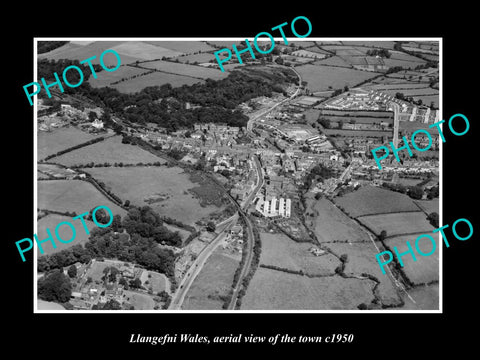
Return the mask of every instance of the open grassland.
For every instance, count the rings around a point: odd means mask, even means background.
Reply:
[[[339,256],[344,254],[348,256],[345,266],[344,273],[349,276],[362,276],[362,274],[367,274],[376,277],[380,282],[376,289],[376,293],[383,305],[391,306],[400,304],[401,300],[396,287],[388,275],[383,275],[375,257],[378,252],[372,241],[362,243],[329,243],[324,245],[330,250]]]
[[[413,69],[419,65],[422,65],[426,63],[423,59],[419,59],[416,61],[391,58],[387,58],[383,59],[385,64],[389,67],[402,66],[400,67]]]
[[[286,235],[279,233],[280,234],[261,233],[262,249],[260,263],[266,265],[274,266],[298,272],[301,271],[306,274],[319,275],[325,275],[334,274],[336,267],[340,265],[340,260],[333,255],[327,253],[321,256],[316,256],[308,250],[312,247],[312,243],[297,243],[290,239]]]
[[[334,199],[335,203],[345,209],[345,210],[350,216],[355,217],[373,214],[390,213],[412,211],[418,211],[418,208],[413,201],[406,195],[377,187],[371,186],[362,186],[361,188],[355,191]]]
[[[116,89],[120,92],[129,94],[138,92],[142,90],[147,87],[154,86],[160,86],[168,83],[173,87],[179,87],[185,85],[189,86],[194,84],[203,82],[203,80],[196,78],[181,75],[177,74],[172,74],[161,72],[154,72],[149,74],[125,81],[119,83],[111,86],[111,87]],[[142,70],[146,71],[145,69]]]
[[[323,66],[308,64],[294,68],[297,70],[304,80],[308,82],[307,87],[310,91],[314,91],[328,90],[330,86],[334,89],[342,88],[345,86],[352,87],[359,83],[378,75],[378,73],[349,69],[340,67]]]
[[[440,234],[434,234],[428,233],[435,239],[436,249],[430,256],[422,256],[416,251],[415,242],[419,235],[401,236],[391,238],[387,238],[384,242],[387,247],[387,250],[394,252],[394,247],[397,247],[398,252],[401,253],[408,251],[407,241],[409,242],[415,253],[416,261],[413,260],[411,254],[407,254],[401,258],[405,266],[402,269],[409,280],[415,285],[427,283],[439,280],[439,250],[443,245],[443,241]],[[433,247],[433,246],[429,238],[423,237],[418,241],[418,246],[421,251],[426,254],[430,253]]]
[[[103,72],[102,76],[98,76],[96,80],[92,75],[88,80],[90,85],[95,88],[104,87],[108,86],[113,87],[112,83],[119,81],[123,79],[129,79],[135,76],[138,76],[148,71],[148,70],[138,68],[136,67],[123,65],[115,71],[111,72]]]
[[[139,206],[148,205],[160,214],[179,220],[184,223],[192,225],[201,218],[205,217],[221,208],[212,205],[201,206],[200,201],[192,194],[188,191],[197,186],[190,180],[188,174],[178,167],[130,167],[128,168],[96,168],[88,169],[88,172],[95,178],[105,183],[107,187],[124,201],[128,199],[131,203]],[[149,205],[151,198],[162,193],[163,201],[152,203]]]
[[[49,155],[57,153],[57,152],[88,141],[97,138],[98,135],[89,134],[73,126],[63,127],[50,132],[38,131],[37,140],[37,153],[38,161]]]
[[[369,303],[374,299],[372,290],[375,284],[372,280],[365,280],[345,278],[338,276],[311,278],[264,268],[258,268],[242,301],[241,310],[341,310],[356,309],[360,303]]]
[[[375,137],[392,136],[393,130],[389,131],[385,131],[377,130],[379,131],[371,130],[353,130],[333,129],[324,129],[323,132],[327,135],[334,135],[352,137],[358,136],[363,137]]]
[[[228,295],[233,282],[233,277],[236,270],[239,265],[239,261],[223,254],[221,249],[217,249],[210,257],[192,284],[183,302],[182,309],[189,310],[221,310],[224,302],[223,298]]]
[[[393,49],[395,42],[393,41],[341,41],[341,43],[347,46],[361,46],[378,48]]]
[[[323,198],[316,201],[311,193],[307,198],[307,207],[305,219],[306,225],[313,230],[319,242],[323,243],[336,241],[343,242],[364,242],[369,241],[367,234],[363,231],[358,224],[347,216],[334,205],[330,200]]]
[[[198,52],[206,52],[211,51],[216,49],[202,41],[185,41],[175,40],[173,41],[144,41],[145,43],[182,53],[186,54],[190,54]]]
[[[167,61],[157,60],[159,61],[146,62],[141,64],[142,67],[152,69],[168,73],[180,74],[178,75],[188,76],[200,79],[205,79],[210,78],[216,80],[221,79],[226,77],[228,75],[226,73],[216,69],[212,69],[198,66],[179,63]]]
[[[404,296],[404,301],[405,303],[403,307],[399,308],[399,310],[439,310],[439,284],[430,284],[432,285],[418,287],[408,290],[409,295],[414,299],[415,303],[414,303],[406,296]]]
[[[49,302],[39,299],[37,299],[37,309],[40,310],[67,310],[61,305],[53,302]]]
[[[113,214],[125,215],[126,211],[110,201],[91,184],[85,181],[77,180],[51,180],[47,181],[39,181],[37,185],[38,193],[38,208],[64,212],[76,212],[78,215],[101,205],[106,205],[112,210]]]
[[[133,306],[135,310],[153,310],[155,305],[155,302],[151,296],[137,292],[126,290],[124,292],[124,300]]]
[[[86,233],[82,224],[82,221],[78,220],[74,220],[70,217],[54,214],[50,214],[38,220],[36,233],[39,239],[39,240],[46,239],[48,236],[46,229],[48,228],[55,240],[56,248],[53,248],[51,242],[46,242],[41,245],[45,254],[52,254],[71,247],[72,246],[86,243],[89,237]],[[75,237],[70,243],[64,243],[59,241],[55,233],[56,226],[62,222],[69,222],[75,227]],[[70,226],[66,225],[63,225],[58,228],[58,233],[61,239],[67,241],[72,238],[73,232]],[[84,220],[89,231],[97,226],[92,221]],[[41,255],[40,250],[37,255]]]
[[[426,217],[424,213],[420,211],[416,212],[392,213],[358,217],[358,220],[364,224],[376,234],[379,235],[383,229],[387,232],[387,236],[394,236],[404,234],[429,233],[434,229],[426,219]]]
[[[440,211],[439,202],[439,198],[434,198],[436,199],[428,200],[415,200],[415,202],[425,213],[429,214],[433,212],[435,212],[439,213]]]
[[[144,59],[140,50],[137,55],[134,50],[126,52],[120,51],[129,46],[118,47],[126,41],[95,41],[90,43],[76,44],[68,43],[47,53],[38,55],[39,60],[43,58],[56,60],[63,59],[77,60],[81,61],[94,56],[97,57],[91,61],[94,64],[100,64],[100,56],[106,49],[114,49],[119,53],[121,60],[121,64],[125,64]],[[106,66],[114,66],[118,63],[116,57],[111,53],[107,53],[104,57],[104,62]],[[131,49],[136,48],[138,51],[138,45],[132,44],[137,42],[132,42]],[[99,77],[105,75],[105,70],[97,73]]]
[[[212,60],[216,61],[216,59],[214,55],[210,53],[200,53],[198,54],[186,55],[175,58],[175,60],[177,60],[182,63],[188,63],[192,64],[197,62],[200,63],[206,63],[211,61]]]
[[[98,164],[110,163],[111,164],[123,162],[123,164],[152,163],[156,162],[165,163],[165,160],[156,156],[149,152],[135,145],[127,144],[122,144],[122,136],[114,136],[100,142],[78,149],[55,158],[54,161],[66,166],[79,165],[84,165],[91,162]]]
[[[119,53],[121,57],[124,55],[128,57],[135,58],[142,60],[148,60],[159,59],[163,57],[171,57],[178,56],[184,53],[159,46],[156,46],[145,42],[139,41],[125,41],[111,48]]]
[[[167,277],[163,274],[151,271],[143,271],[143,272],[140,278],[144,287],[148,289],[151,288],[154,294],[162,291],[166,291],[169,289],[168,285],[168,281]],[[147,276],[150,275],[150,277]]]

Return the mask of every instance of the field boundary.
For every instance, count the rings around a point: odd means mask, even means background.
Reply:
[[[411,213],[420,212],[424,213],[424,211],[420,210],[405,210],[403,211],[386,212],[376,213],[375,213],[360,215],[353,218],[358,219],[363,217],[372,216],[383,215],[388,214],[388,215],[392,214]]]

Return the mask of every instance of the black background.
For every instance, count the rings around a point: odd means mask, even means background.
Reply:
[[[318,350],[310,354],[317,356],[363,350],[359,355],[383,357],[398,353],[408,356],[410,352],[430,354],[445,347],[461,346],[462,352],[473,345],[476,324],[473,317],[477,304],[477,275],[474,266],[477,261],[478,217],[471,206],[478,198],[476,171],[478,160],[473,144],[479,131],[476,121],[478,101],[477,39],[474,35],[477,20],[471,18],[476,11],[457,2],[455,7],[444,8],[437,3],[425,5],[398,3],[394,6],[363,2],[353,6],[344,3],[332,6],[317,1],[315,6],[292,2],[260,11],[257,4],[208,2],[203,5],[182,3],[179,9],[169,9],[161,3],[155,5],[109,4],[100,9],[98,4],[57,5],[53,3],[4,12],[2,64],[3,131],[2,148],[4,203],[4,230],[2,254],[4,259],[2,296],[3,302],[2,326],[7,330],[6,345],[17,350],[30,348],[40,355],[60,351],[61,355],[82,354],[86,356],[140,354],[160,355],[169,353],[180,354],[186,351],[217,353],[223,357],[238,353],[246,349],[253,352],[263,350],[280,354],[287,348],[303,351]],[[473,237],[463,242],[452,239],[449,248],[443,248],[443,314],[161,314],[33,314],[33,266],[32,255],[22,264],[14,242],[33,235],[33,138],[33,113],[22,86],[33,81],[33,37],[202,37],[252,36],[301,15],[308,17],[313,27],[312,37],[443,37],[443,114],[446,121],[452,114],[463,113],[470,121],[470,131],[462,137],[451,136],[446,125],[444,131],[447,141],[443,146],[443,224],[451,224],[458,218],[468,218],[474,225],[475,231]],[[353,344],[278,344],[228,345],[170,344],[166,346],[128,343],[131,333],[140,333],[147,336],[180,333],[207,335],[251,334],[265,336],[287,333],[291,335],[326,336],[337,333],[352,333],[355,337]],[[292,36],[287,26],[287,36]]]

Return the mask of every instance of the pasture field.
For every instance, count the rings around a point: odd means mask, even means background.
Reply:
[[[443,245],[443,241],[439,233],[434,234],[430,234],[435,239],[436,245],[436,250],[430,256],[421,256],[415,248],[415,240],[420,235],[410,235],[387,238],[384,242],[388,250],[393,253],[395,247],[397,247],[398,252],[401,253],[408,251],[406,243],[407,239],[415,252],[416,262],[409,253],[401,258],[404,264],[403,271],[408,278],[413,284],[417,285],[439,280],[439,257],[439,250]],[[432,244],[428,238],[422,238],[419,242],[419,247],[422,252],[428,254],[432,249]]]
[[[129,304],[133,305],[135,310],[153,310],[155,305],[155,302],[152,297],[146,294],[141,293],[128,290],[124,290],[124,301],[128,302]]]
[[[305,46],[305,50],[312,52],[323,54],[327,55],[327,56],[331,55],[326,51],[321,49],[315,45],[314,46],[306,47]]]
[[[194,281],[185,297],[182,307],[185,310],[221,310],[224,302],[222,298],[228,295],[233,282],[233,277],[236,270],[239,265],[239,261],[223,254],[219,247],[210,257]]]
[[[187,55],[176,57],[175,59],[182,63],[189,63],[191,64],[196,62],[201,63],[206,63],[211,61],[212,60],[216,61],[216,59],[214,55],[210,53],[201,53],[197,54]],[[225,57],[221,55],[223,54],[223,52],[219,54],[221,57]]]
[[[37,136],[37,157],[39,161],[49,155],[57,153],[57,152],[88,141],[96,138],[99,136],[97,135],[90,134],[72,126],[55,129],[55,130],[51,132],[38,131]]]
[[[399,129],[402,130],[407,130],[411,132],[412,133],[417,130],[421,129],[425,129],[429,131],[432,135],[439,135],[438,131],[436,127],[430,128],[429,129],[429,124],[426,124],[414,121],[415,122],[405,121],[400,121],[399,124]],[[417,154],[420,158],[421,153],[417,153]]]
[[[46,230],[48,227],[55,240],[56,248],[53,248],[51,242],[46,242],[41,245],[45,254],[52,254],[71,247],[75,245],[83,244],[87,242],[90,235],[87,235],[80,220],[74,220],[70,217],[54,214],[50,214],[38,220],[36,233],[40,241],[48,237]],[[58,240],[55,231],[56,226],[64,220],[73,224],[76,232],[74,240],[68,243],[64,243]],[[73,233],[71,229],[68,225],[63,225],[58,229],[59,236],[66,241],[72,238]],[[93,221],[85,220],[86,225],[89,231],[96,227]],[[39,248],[37,255],[41,256]]]
[[[434,229],[426,219],[426,216],[423,212],[420,211],[416,212],[393,213],[374,215],[358,217],[358,220],[364,224],[377,235],[379,235],[383,229],[387,232],[387,236],[394,236],[406,234],[425,233],[429,233]]]
[[[138,162],[147,163],[152,163],[156,162],[165,163],[166,161],[139,147],[139,146],[128,144],[123,144],[121,141],[123,136],[114,136],[105,140],[76,150],[62,155],[53,159],[55,162],[66,166],[83,165],[92,162],[96,164],[102,164],[106,162],[112,164],[122,162],[125,164],[137,164]]]
[[[137,58],[141,60],[150,60],[159,59],[163,57],[173,57],[178,56],[183,54],[183,52],[173,50],[159,46],[151,45],[153,44],[140,41],[124,41],[111,48],[118,52],[121,57],[125,55],[132,58]]]
[[[402,310],[439,310],[439,284],[430,284],[432,285],[418,287],[408,290],[408,292],[415,301],[415,303],[411,302],[405,295],[404,299],[405,303],[403,307],[397,309]]]
[[[144,270],[140,277],[143,286],[148,289],[151,287],[154,294],[162,291],[166,291],[169,289],[168,282],[168,278],[163,274],[157,272]],[[150,278],[147,276],[150,275]]]
[[[37,310],[66,310],[63,306],[57,303],[53,302],[49,302],[39,299],[37,299]]]
[[[193,77],[193,78],[204,79],[210,78],[216,80],[224,78],[228,75],[220,70],[213,69],[192,65],[160,60],[156,60],[158,61],[146,62],[141,64],[142,67],[150,69],[154,69],[158,70],[162,72],[170,73]]]
[[[432,89],[428,87],[428,83],[424,82],[425,83],[412,83],[414,82],[408,83],[402,82],[390,83],[386,84],[381,82],[377,83],[374,83],[361,86],[364,88],[369,87],[367,88],[381,90],[381,91],[388,90],[403,90],[408,91],[414,89],[422,89],[426,88],[432,90]]]
[[[289,47],[291,44],[296,47],[300,47],[305,48],[311,47],[315,45],[315,42],[313,41],[295,39],[297,40],[290,40],[289,38],[288,43]],[[280,44],[284,45],[284,42],[280,40]]]
[[[66,212],[76,212],[78,215],[101,205],[106,205],[111,209],[114,215],[119,214],[123,217],[126,213],[126,211],[110,201],[90,183],[80,180],[49,180],[47,181],[39,181],[37,185],[38,195],[38,208]]]
[[[384,305],[398,305],[400,302],[400,297],[396,288],[389,276],[383,275],[375,257],[378,252],[372,241],[370,241],[363,243],[329,243],[324,245],[338,255],[346,254],[348,258],[345,266],[344,273],[348,275],[355,275],[360,276],[364,273],[375,276],[380,282],[377,288],[377,294]]]
[[[309,90],[314,91],[328,90],[330,85],[334,89],[342,88],[346,85],[349,87],[353,87],[357,84],[365,80],[369,79],[378,75],[378,73],[349,69],[341,67],[334,67],[322,66],[310,64],[299,66],[296,69],[304,79],[308,82],[307,87]]]
[[[356,124],[374,124],[374,123],[378,124],[382,122],[385,122],[393,124],[393,118],[371,117],[360,116],[350,117],[341,116],[329,115],[321,115],[321,117],[323,117],[333,122],[338,122],[343,121],[344,123],[348,123],[352,120],[354,120]]]
[[[347,46],[361,46],[378,48],[393,49],[395,42],[393,41],[341,41],[341,43]]]
[[[264,268],[258,268],[248,287],[246,294],[243,298],[241,308],[243,310],[348,310],[352,309],[356,310],[358,305],[362,303],[370,303],[374,298],[372,292],[374,285],[373,280],[362,280],[335,276],[312,278]]]
[[[316,275],[331,275],[335,273],[335,268],[340,265],[340,261],[334,255],[327,253],[321,256],[315,256],[308,250],[314,245],[310,243],[297,243],[290,239],[285,235],[281,233],[275,234],[265,233],[261,233],[262,250],[261,254],[260,263],[266,265],[276,266],[282,268],[295,271],[302,271],[309,274]]]
[[[120,80],[125,78],[129,78],[134,76],[138,76],[143,73],[147,72],[149,70],[141,69],[136,67],[123,65],[114,72],[103,72],[102,76],[98,76],[96,80],[92,75],[88,80],[90,85],[95,88],[104,87],[108,86],[113,87],[112,83]]]
[[[192,194],[189,191],[197,185],[189,179],[189,174],[183,172],[182,168],[174,167],[143,167],[111,168],[92,168],[87,171],[95,178],[105,183],[107,187],[124,201],[128,199],[131,203],[139,206],[148,205],[148,201],[154,194],[167,194],[170,196],[163,201],[150,204],[151,207],[160,214],[176,219],[182,222],[193,226],[196,221],[216,211],[221,210],[221,208],[211,205],[201,206],[200,201]]]
[[[159,47],[186,54],[190,54],[198,52],[206,52],[215,50],[216,49],[202,41],[189,41],[175,40],[173,41],[143,41],[145,43]]]
[[[130,94],[138,92],[142,90],[147,87],[154,86],[160,86],[168,83],[172,85],[172,87],[179,87],[185,85],[189,86],[194,84],[203,82],[203,80],[187,76],[176,74],[172,74],[161,72],[154,72],[149,74],[148,74],[113,85],[111,87],[116,89],[120,92]],[[144,69],[143,69],[145,71],[149,71]]]
[[[424,105],[425,104],[429,106],[433,101],[434,106],[437,108],[439,107],[439,96],[437,95],[426,95],[418,96],[418,95],[414,97],[417,100],[421,99]]]
[[[352,243],[357,242],[366,242],[370,241],[368,236],[361,228],[358,224],[347,216],[340,210],[329,200],[323,197],[319,200],[314,199],[313,194],[309,194],[306,201],[307,205],[305,220],[307,226],[314,231],[317,238],[320,243],[328,243],[338,241],[342,242],[347,241]],[[314,214],[313,218],[310,214]]]
[[[348,116],[354,118],[360,117],[375,118],[393,118],[393,112],[387,111],[354,111],[342,110],[328,109],[326,108],[321,111],[321,114],[326,116],[330,115],[343,116]]]
[[[100,64],[100,56],[106,49],[113,49],[119,53],[121,60],[121,64],[125,64],[134,62],[137,60],[143,60],[141,51],[137,54],[132,51],[128,51],[128,53],[119,50],[129,48],[126,44],[118,50],[115,48],[126,42],[124,41],[96,41],[87,43],[77,44],[68,43],[47,53],[37,55],[39,60],[43,58],[56,60],[63,59],[77,60],[81,61],[90,57],[97,56],[92,61],[93,64]],[[116,57],[112,53],[104,55],[104,62],[106,66],[114,66],[118,63]],[[99,77],[104,75],[107,73],[103,70],[97,73]],[[131,48],[135,47],[140,50],[138,45],[130,44]],[[130,42],[133,43],[141,43],[139,42]]]
[[[353,137],[357,136],[368,137],[373,137],[392,136],[393,130],[388,131],[376,130],[354,130],[332,129],[324,129],[323,132],[327,135],[333,135]]]
[[[391,58],[387,58],[383,59],[385,64],[389,67],[402,66],[400,67],[414,69],[416,66],[425,64],[427,62],[423,61],[425,60],[419,59],[416,61]]]
[[[325,59],[319,60],[318,60],[312,63],[312,65],[313,65],[336,66],[348,68],[352,69],[352,66],[347,62],[345,60],[338,56],[331,56]]]
[[[335,197],[334,202],[338,205],[343,207],[348,214],[353,217],[357,217],[366,215],[388,213],[392,213],[408,211],[418,211],[418,208],[413,201],[413,200],[406,195],[381,188],[372,186],[362,186],[361,188],[353,192],[345,194],[341,197]]]
[[[414,201],[422,210],[428,214],[435,212],[439,213],[440,212],[439,203],[439,198],[434,198],[436,199],[428,200],[416,200]]]
[[[392,56],[388,59],[400,60],[404,61],[417,62],[425,63],[425,60],[409,54],[397,51],[390,51],[391,55]]]

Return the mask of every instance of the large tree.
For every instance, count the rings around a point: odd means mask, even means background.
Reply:
[[[68,302],[71,296],[71,291],[72,287],[69,278],[59,269],[55,269],[50,273],[46,275],[38,281],[38,294],[39,298],[48,301],[53,301],[61,303]]]

